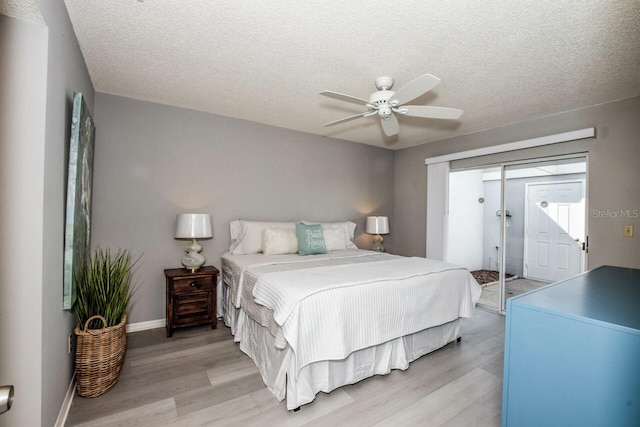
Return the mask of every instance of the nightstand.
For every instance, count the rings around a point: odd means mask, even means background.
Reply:
[[[166,280],[166,321],[167,337],[171,337],[175,328],[198,325],[210,322],[212,330],[216,328],[217,317],[216,312],[216,285],[219,272],[214,266],[206,266],[193,273],[186,268],[164,269]]]

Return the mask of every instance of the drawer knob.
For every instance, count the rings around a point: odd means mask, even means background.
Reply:
[[[192,287],[199,287],[198,283],[194,281],[195,282],[193,282],[189,285]]]

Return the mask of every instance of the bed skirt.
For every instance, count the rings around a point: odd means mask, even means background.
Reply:
[[[286,398],[287,409],[291,410],[314,400],[318,392],[329,392],[339,387],[357,382],[371,376],[388,374],[393,369],[407,370],[409,363],[420,357],[444,346],[460,336],[460,319],[377,345],[353,352],[346,359],[315,362],[305,366],[296,374],[293,351],[288,347],[284,349],[276,348],[273,335],[269,331],[251,318],[242,310],[225,301],[225,324],[230,327],[235,341],[239,343],[240,349],[254,361],[267,387],[280,402]]]

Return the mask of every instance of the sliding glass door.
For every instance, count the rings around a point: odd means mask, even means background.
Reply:
[[[586,258],[586,157],[574,157],[506,165],[504,167],[504,203],[506,216],[504,222],[505,250],[505,286],[504,299],[577,275],[585,270]]]
[[[500,181],[501,171],[500,167],[450,171],[447,220],[447,230],[444,259],[445,261],[460,265],[470,270],[483,289],[479,305],[497,311],[500,307],[501,293],[500,295],[499,277],[501,269],[500,248],[501,233],[499,212],[501,200]]]
[[[493,311],[504,312],[508,298],[580,273],[586,267],[586,158],[582,156],[507,163],[480,168],[450,171],[448,205],[444,260],[467,267],[483,288],[479,306]]]

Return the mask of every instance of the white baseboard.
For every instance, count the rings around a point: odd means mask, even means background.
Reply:
[[[58,417],[54,426],[57,427],[64,427],[70,410],[75,393],[76,389],[75,372],[74,372],[69,386],[59,413]]]
[[[148,321],[135,323],[131,323],[126,325],[127,333],[129,333],[158,328],[162,328],[166,326],[166,319],[162,318],[164,319],[159,319]]]

